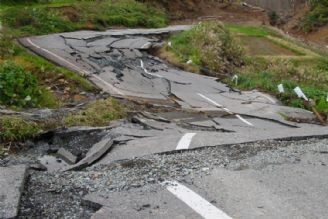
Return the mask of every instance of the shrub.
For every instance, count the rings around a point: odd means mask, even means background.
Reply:
[[[192,40],[193,45],[198,51],[202,65],[206,66],[211,70],[217,72],[224,73],[231,72],[235,66],[241,66],[243,62],[243,50],[241,46],[235,41],[229,31],[222,23],[218,22],[207,22],[199,25],[194,28],[194,32]]]
[[[212,22],[205,22],[198,25],[192,29],[184,32],[171,38],[173,45],[173,51],[181,58],[188,60],[192,60],[194,64],[204,67],[211,71],[206,70],[206,74],[210,74],[217,77],[221,75],[221,73],[231,73],[236,66],[241,66],[244,61],[244,51],[237,41],[235,41],[228,29],[220,22],[210,21]]]
[[[270,24],[274,26],[275,24],[276,26],[280,18],[278,14],[274,11],[270,11],[269,13],[268,11],[268,15]]]
[[[0,58],[7,58],[11,57],[11,56],[16,54],[17,50],[17,48],[13,42],[12,39],[13,38],[9,35],[7,33],[4,29],[1,29],[0,32]]]
[[[328,23],[328,0],[309,0],[310,10],[300,19],[299,24],[303,31],[308,32],[315,30],[315,29]]]
[[[20,107],[31,106],[36,106],[38,102],[38,98],[41,96],[41,92],[39,88],[37,80],[35,76],[28,72],[26,72],[20,67],[11,62],[6,62],[0,66],[0,103],[7,105],[12,105]]]

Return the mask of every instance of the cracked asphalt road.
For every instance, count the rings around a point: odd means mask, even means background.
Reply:
[[[35,172],[31,172],[31,179],[24,194],[20,217],[32,215],[36,218],[210,218],[327,218],[327,192],[324,184],[328,179],[325,166],[327,162],[326,150],[327,140],[300,141],[301,139],[318,138],[326,138],[328,134],[328,127],[307,123],[298,123],[287,121],[287,117],[304,121],[314,120],[314,115],[309,111],[283,106],[273,97],[257,91],[236,92],[214,78],[186,72],[168,65],[160,59],[149,54],[148,50],[161,44],[163,35],[190,28],[190,26],[174,26],[161,29],[142,29],[110,30],[103,32],[83,31],[19,39],[22,44],[34,52],[56,63],[86,76],[99,87],[111,95],[122,98],[141,98],[151,102],[174,106],[172,112],[158,113],[139,112],[126,120],[116,122],[109,128],[98,130],[94,137],[91,130],[77,131],[74,140],[59,141],[58,146],[67,148],[73,153],[84,153],[89,163],[89,167],[81,166],[82,171]],[[40,146],[31,162],[44,155],[51,145]],[[110,139],[111,144],[104,148],[92,147],[93,143]],[[26,158],[10,161],[15,164],[26,163]],[[88,138],[88,148],[73,147],[82,144]],[[64,137],[58,134],[57,139]],[[56,202],[53,208],[50,203]]]

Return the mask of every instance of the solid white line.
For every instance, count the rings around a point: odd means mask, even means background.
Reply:
[[[54,53],[50,51],[39,46],[32,42],[30,38],[27,38],[27,42],[31,44],[33,46],[49,54],[66,63],[72,67],[77,71],[81,72],[85,75],[92,77],[93,77],[99,80],[107,86],[113,91],[120,95],[124,95],[123,92],[120,91],[112,85],[104,80],[98,76],[90,73],[84,70],[72,63]]]
[[[186,133],[180,140],[176,148],[176,150],[184,150],[188,149],[192,140],[192,138],[197,134],[195,133]]]
[[[199,96],[205,99],[210,102],[216,106],[220,108],[223,107],[223,106],[214,101],[207,97],[202,94],[198,93]]]
[[[237,115],[235,116],[243,122],[250,126],[254,126],[252,123],[243,118],[239,115]]]
[[[179,199],[189,206],[191,208],[201,216],[206,219],[232,219],[232,218],[222,211],[213,205],[196,193],[191,190],[185,186],[175,181],[168,181],[164,183],[169,185],[165,188],[169,191]]]
[[[222,108],[222,105],[219,104],[213,100],[207,97],[202,94],[198,93],[199,96],[205,99],[210,102],[216,106],[221,108],[230,114],[234,114],[227,108]],[[254,125],[245,119],[240,116],[241,115],[237,115],[235,116],[243,122],[250,126],[254,126]]]

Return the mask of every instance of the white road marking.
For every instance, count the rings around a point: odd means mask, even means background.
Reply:
[[[152,44],[149,42],[145,43],[141,48],[142,49],[146,48],[148,46]]]
[[[192,138],[197,134],[195,133],[186,133],[180,140],[176,148],[176,150],[184,150],[188,149],[192,140]]]
[[[239,115],[237,113],[236,117],[245,123],[250,126],[255,126],[253,124],[245,119]]]
[[[84,70],[72,63],[54,53],[48,50],[43,48],[32,42],[30,38],[27,38],[27,42],[33,46],[49,54],[66,63],[72,67],[77,71],[81,72],[85,75],[90,76],[88,77],[93,77],[105,84],[105,85],[109,87],[109,89],[120,95],[124,95],[123,92],[120,91],[112,85],[104,80],[98,76],[90,73]]]
[[[163,76],[156,74],[155,74],[148,72],[148,71],[144,66],[144,64],[142,60],[140,60],[140,65],[142,69],[143,69],[145,73],[150,75],[155,76],[159,78],[165,78]]]
[[[224,110],[230,114],[234,114],[227,108],[221,108],[224,107],[213,100],[207,97],[202,94],[198,93],[199,96],[205,99],[216,106],[223,109]],[[241,116],[237,114],[235,114],[236,117],[246,124],[250,126],[255,126],[250,122],[248,121]]]
[[[201,216],[206,219],[232,219],[232,218],[222,211],[213,205],[196,193],[191,190],[185,186],[175,181],[167,181],[163,184],[167,185],[166,189],[186,204]]]
[[[199,96],[205,99],[210,102],[216,106],[220,108],[224,107],[223,106],[214,101],[207,97],[202,94],[198,93]]]

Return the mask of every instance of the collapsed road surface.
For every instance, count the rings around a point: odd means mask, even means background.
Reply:
[[[149,50],[162,44],[163,35],[190,28],[190,26],[173,26],[160,29],[144,29],[110,30],[103,32],[83,31],[25,38],[19,41],[32,51],[56,63],[86,76],[96,85],[116,98],[141,99],[165,109],[163,113],[136,112],[127,119],[114,122],[108,127],[90,128],[86,127],[55,131],[38,142],[32,144],[29,150],[16,156],[10,156],[1,162],[2,167],[27,163],[35,170],[30,170],[30,177],[25,188],[19,213],[19,217],[44,218],[230,218],[327,218],[327,187],[323,185],[328,180],[327,169],[327,140],[317,140],[328,136],[328,128],[314,123],[314,115],[309,111],[283,106],[273,97],[257,91],[243,92],[233,90],[216,79],[176,69],[150,54]],[[299,141],[315,137],[311,141]],[[1,201],[8,200],[5,196]],[[304,121],[299,123],[291,121]]]

